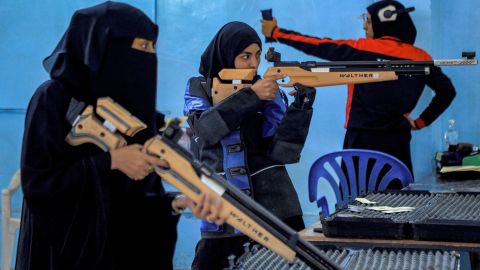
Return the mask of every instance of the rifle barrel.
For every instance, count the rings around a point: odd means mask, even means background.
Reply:
[[[337,61],[325,62],[307,61],[303,62],[295,61],[285,61],[273,62],[274,66],[298,66],[307,69],[315,68],[320,67],[341,67],[345,68],[354,67],[377,68],[396,68],[423,67],[434,66],[457,65],[474,65],[478,64],[478,59],[470,59],[464,58],[462,59],[444,59],[423,61],[407,60],[399,60],[377,61]]]
[[[396,73],[396,75],[405,76],[424,75],[428,75],[430,72],[430,67],[426,66],[414,66],[410,67],[393,67],[389,68],[383,67],[385,68],[367,67],[344,67],[346,68],[332,67],[328,68],[324,67],[318,67],[309,69],[310,71],[315,72],[371,72],[388,71],[392,71]]]

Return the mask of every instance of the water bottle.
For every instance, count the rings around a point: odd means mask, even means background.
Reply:
[[[454,119],[450,119],[448,122],[448,128],[445,133],[444,136],[445,143],[447,148],[449,152],[453,152],[456,151],[458,144],[458,132],[455,126],[455,121]]]

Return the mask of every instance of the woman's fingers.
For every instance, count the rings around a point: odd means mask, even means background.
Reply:
[[[194,215],[199,218],[204,219],[206,218],[202,217],[201,218],[201,213],[204,206],[205,196],[205,194],[201,194],[198,202],[193,204],[193,207],[190,207],[191,210]]]
[[[221,215],[223,204],[220,198],[218,196],[214,198],[213,203],[213,210],[211,216],[210,216],[213,221],[218,225],[223,225],[228,217],[228,214]]]
[[[187,203],[187,207],[191,209],[193,215],[198,218],[206,220],[211,223],[214,222],[219,225],[224,224],[229,215],[225,214],[223,217],[221,214],[223,204],[221,200],[217,195],[213,195],[208,192],[200,194],[198,203],[194,203],[192,200],[188,199],[186,203]]]
[[[203,202],[204,204],[200,215],[205,218],[209,216],[210,212],[211,200],[211,194],[207,192],[205,195],[205,198]]]

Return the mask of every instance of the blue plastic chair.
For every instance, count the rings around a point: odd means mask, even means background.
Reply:
[[[358,149],[345,149],[347,150],[338,151],[327,154],[317,159],[311,167],[309,174],[309,200],[312,202],[316,201],[318,207],[322,209],[322,216],[325,217],[329,215],[328,202],[324,194],[317,194],[317,189],[319,181],[326,181],[333,189],[336,199],[336,209],[343,207],[356,198],[369,192],[385,190],[392,181],[396,179],[401,182],[402,188],[413,182],[413,178],[408,168],[398,159],[390,155],[377,151]],[[330,165],[331,169],[327,171],[326,164]],[[384,174],[380,175],[382,170],[386,170],[389,168]],[[335,181],[335,174],[340,182]],[[347,176],[343,172],[347,171]],[[369,160],[371,165],[369,167]]]

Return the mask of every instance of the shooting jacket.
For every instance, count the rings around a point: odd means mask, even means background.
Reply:
[[[219,174],[224,176],[226,180],[242,190],[279,218],[284,219],[302,214],[298,197],[284,164],[299,162],[300,153],[304,145],[312,115],[313,110],[301,110],[292,105],[287,108],[285,95],[280,90],[275,101],[261,101],[250,88],[244,88],[214,106],[211,101],[210,90],[205,86],[205,77],[195,77],[190,79],[186,87],[184,112],[193,131],[193,136],[191,146],[194,156],[211,167]],[[234,229],[227,225],[221,226],[204,222],[201,229],[203,238],[210,238],[223,237],[235,235]]]

